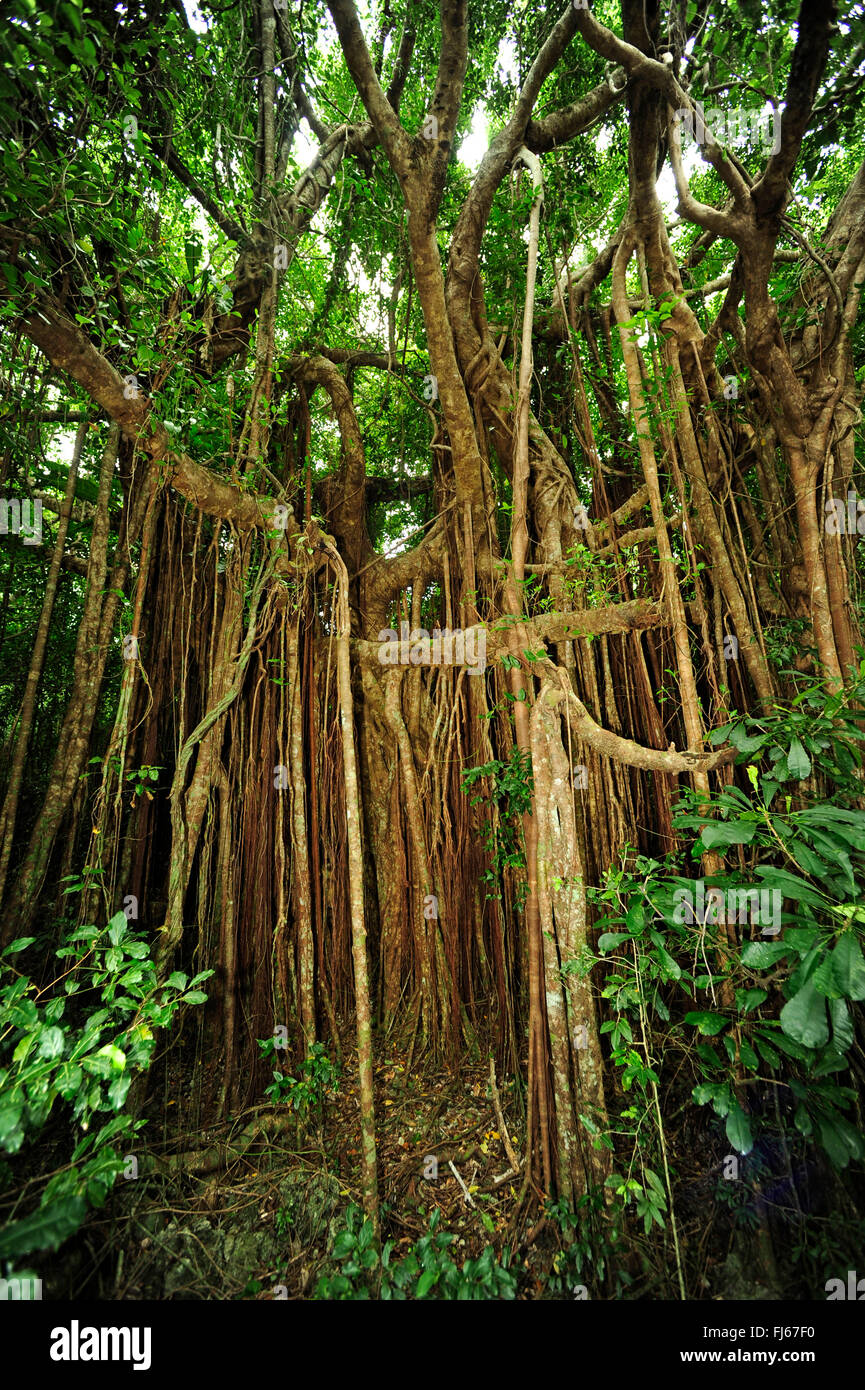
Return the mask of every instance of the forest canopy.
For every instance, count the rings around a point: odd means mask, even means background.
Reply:
[[[357,1298],[833,1298],[863,1248],[865,817],[862,598],[865,215],[862,3],[653,0],[534,5],[522,0],[245,0],[135,5],[11,0],[0,36],[0,1261],[6,1277],[39,1278],[49,1251],[53,1296]],[[230,1177],[263,1215],[247,1232],[215,1217]],[[178,1208],[200,1223],[187,1241]]]

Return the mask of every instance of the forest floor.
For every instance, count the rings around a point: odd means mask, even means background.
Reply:
[[[361,1203],[360,1130],[356,1072],[349,1057],[338,1087],[301,1121],[287,1104],[254,1107],[197,1134],[190,1129],[196,1087],[191,1077],[168,1073],[168,1099],[152,1100],[134,1181],[118,1181],[107,1202],[58,1261],[49,1296],[106,1299],[163,1299],[312,1298],[322,1272],[335,1269],[331,1251],[351,1203]],[[410,1051],[390,1046],[375,1068],[377,1137],[383,1240],[391,1240],[396,1261],[427,1233],[432,1212],[439,1211],[439,1228],[455,1237],[449,1251],[456,1264],[479,1257],[485,1247],[520,1246],[520,1298],[544,1294],[543,1267],[548,1268],[557,1248],[543,1237],[548,1224],[520,1200],[522,1178],[512,1167],[491,1090],[489,1064],[461,1062],[459,1071],[410,1064]],[[498,1101],[507,1114],[516,1108],[505,1087]]]
[[[355,1057],[347,1055],[338,1086],[301,1120],[288,1103],[255,1105],[205,1129],[195,1126],[199,1100],[219,1090],[218,1062],[212,1061],[197,1072],[173,1060],[163,1075],[164,1091],[150,1096],[132,1181],[119,1180],[45,1280],[46,1297],[109,1300],[312,1299],[321,1281],[341,1269],[334,1250],[352,1204],[361,1205],[360,1121]],[[447,1255],[459,1266],[478,1259],[488,1246],[511,1271],[517,1298],[627,1297],[676,1298],[678,1290],[669,1230],[643,1233],[641,1221],[614,1247],[605,1235],[588,1249],[585,1228],[563,1230],[535,1196],[523,1201],[523,1178],[510,1161],[508,1149],[520,1156],[523,1122],[519,1099],[502,1081],[492,1090],[489,1062],[462,1060],[458,1071],[412,1060],[410,1047],[388,1046],[375,1067],[376,1126],[383,1241],[392,1242],[392,1263],[402,1259],[429,1233],[431,1216],[438,1211],[438,1229],[453,1236]],[[752,1246],[756,1222],[747,1219],[732,1231],[719,1203],[716,1180],[724,1154],[706,1152],[705,1137],[686,1123],[668,1134],[671,1160],[681,1176],[676,1205],[690,1297],[777,1298],[776,1280],[757,1277],[760,1250]],[[593,1291],[577,1293],[585,1279]]]

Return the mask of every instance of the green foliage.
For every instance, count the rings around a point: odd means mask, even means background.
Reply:
[[[861,786],[858,780],[860,731],[853,703],[812,687],[787,710],[733,722],[723,731],[746,762],[751,795],[732,785],[710,797],[685,792],[676,809],[674,825],[679,832],[696,832],[690,855],[697,860],[708,849],[732,856],[739,862],[703,881],[704,912],[694,910],[699,895],[693,880],[681,875],[681,855],[661,861],[638,857],[628,870],[614,870],[594,896],[603,913],[599,950],[614,957],[603,991],[616,1016],[602,1027],[611,1035],[614,1061],[623,1069],[623,1086],[657,1079],[634,1049],[632,1020],[645,998],[650,1019],[662,1019],[694,1059],[700,1078],[692,1092],[697,1105],[709,1104],[725,1122],[726,1136],[735,1151],[748,1154],[754,1143],[754,1118],[741,1103],[746,1087],[760,1078],[786,1087],[794,1106],[793,1123],[800,1136],[817,1144],[837,1169],[865,1156],[865,1140],[848,1115],[856,1092],[835,1078],[848,1071],[854,1039],[853,1005],[865,998],[862,895],[865,884],[865,811],[851,805]],[[785,793],[783,808],[772,810],[781,788],[813,773],[833,778],[833,801],[805,793],[794,810],[792,793]],[[731,946],[726,928],[751,925],[739,946]],[[710,1007],[682,1008],[686,999],[698,1004],[702,994]]]
[[[159,774],[163,769],[158,766],[145,765],[138,768],[129,770],[126,774],[126,781],[133,783],[133,795],[137,797],[146,791],[148,796],[150,796],[147,786],[148,781],[157,782],[159,778]]]
[[[755,1150],[746,1159],[738,1160],[748,1165],[747,1181],[732,1181],[722,1174],[718,1178],[713,1188],[713,1200],[728,1210],[735,1226],[746,1231],[755,1231],[760,1223],[759,1211],[754,1201],[754,1185],[761,1185],[770,1178],[769,1166],[763,1161]]]
[[[471,799],[471,805],[485,805],[491,812],[483,824],[484,846],[491,859],[491,865],[481,878],[489,884],[488,898],[498,898],[501,875],[505,869],[524,869],[525,857],[520,817],[530,809],[533,790],[533,781],[530,754],[524,755],[514,746],[507,761],[496,760],[462,771],[462,786],[465,793],[486,777],[490,779],[489,796],[482,791]],[[519,889],[518,910],[524,901],[526,889],[523,883]]]
[[[71,931],[55,954],[62,965],[55,979],[41,986],[15,967],[15,959],[33,944],[34,938],[21,938],[8,945],[0,958],[0,1153],[23,1156],[54,1119],[64,1147],[72,1139],[66,1164],[40,1181],[39,1206],[10,1223],[0,1236],[0,1257],[18,1257],[31,1251],[56,1248],[79,1227],[90,1207],[100,1206],[125,1165],[120,1153],[143,1123],[123,1111],[134,1075],[150,1068],[158,1029],[169,1027],[181,1003],[200,1004],[208,997],[196,987],[214,972],[206,970],[191,979],[177,971],[160,985],[148,942],[131,930],[122,910],[102,929],[87,925]],[[8,1160],[0,1160],[0,1188],[9,1187],[13,1173]]]
[[[833,781],[833,800],[847,806],[861,795],[862,742],[865,737],[860,711],[865,697],[865,664],[863,660],[856,681],[844,692],[832,692],[820,681],[809,682],[792,700],[788,708],[776,707],[770,714],[739,717],[734,722],[712,731],[710,741],[716,745],[730,741],[742,756],[737,761],[757,765],[767,757],[771,767],[761,772],[761,791],[768,806],[781,786],[808,778],[814,763]]]
[[[323,1275],[317,1284],[316,1299],[358,1301],[378,1297],[384,1300],[513,1300],[516,1295],[518,1280],[510,1265],[510,1251],[505,1248],[501,1262],[497,1260],[493,1248],[488,1245],[477,1259],[467,1259],[461,1266],[456,1264],[448,1252],[456,1237],[439,1229],[440,1213],[437,1209],[429,1216],[427,1232],[399,1259],[393,1259],[394,1241],[387,1241],[381,1251],[377,1249],[372,1224],[353,1203],[346,1211],[346,1227],[337,1234],[333,1248],[333,1256],[340,1266],[338,1272]]]
[[[620,1298],[632,1281],[630,1274],[615,1264],[620,1251],[621,1227],[621,1208],[607,1204],[601,1187],[593,1187],[579,1197],[573,1206],[566,1201],[548,1202],[545,1211],[546,1217],[557,1225],[563,1242],[562,1248],[555,1254],[547,1283],[549,1293],[571,1296],[575,1284],[584,1283],[589,1276],[596,1288],[601,1287],[609,1274],[615,1298]]]
[[[312,1045],[309,1055],[300,1065],[298,1077],[289,1076],[279,1071],[273,1072],[274,1082],[264,1091],[273,1102],[290,1104],[300,1118],[305,1118],[312,1107],[320,1113],[326,1097],[338,1090],[341,1069],[338,1064],[329,1060],[323,1044],[317,1042]],[[276,1038],[257,1040],[263,1056],[272,1056],[276,1049]]]

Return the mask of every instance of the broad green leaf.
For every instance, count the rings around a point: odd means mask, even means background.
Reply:
[[[731,822],[719,822],[704,826],[700,836],[706,849],[712,849],[717,847],[744,844],[751,844],[756,828],[755,823]]]
[[[743,945],[741,954],[742,964],[752,969],[765,969],[770,967],[777,961],[789,953],[790,947],[783,941],[762,941],[756,940],[747,942]]]
[[[3,956],[20,953],[37,939],[33,937],[24,937],[14,939],[2,952]]]
[[[685,1023],[697,1027],[701,1034],[712,1036],[719,1034],[729,1023],[729,1019],[716,1013],[701,1011],[694,1011],[687,1014],[684,1019]]]
[[[18,1152],[23,1141],[24,1133],[20,1123],[23,1111],[23,1102],[18,1102],[0,1103],[0,1147],[10,1153]]]
[[[764,733],[752,736],[746,734],[741,725],[733,725],[730,731],[729,742],[742,753],[751,753],[763,746],[768,736]]]
[[[753,1139],[748,1119],[740,1105],[736,1102],[731,1108],[726,1118],[726,1133],[729,1141],[735,1150],[742,1154],[746,1154],[753,1148]]]
[[[815,987],[823,996],[833,1000],[841,997],[843,992],[837,988],[833,977],[832,960],[831,954],[827,953],[811,977]]]
[[[356,1243],[355,1235],[348,1231],[343,1231],[338,1234],[334,1243],[333,1254],[336,1259],[344,1259],[355,1249]]]
[[[768,886],[778,888],[784,896],[799,904],[804,903],[819,909],[825,911],[829,900],[824,894],[819,893],[801,877],[773,866],[757,865],[755,872]]]
[[[57,1027],[44,1028],[40,1036],[38,1052],[40,1056],[46,1059],[52,1059],[61,1055],[64,1047],[64,1034],[62,1029]]]
[[[598,944],[599,951],[605,952],[612,951],[626,941],[632,940],[630,933],[624,932],[614,933],[610,932],[606,932],[599,937]]]
[[[855,1037],[854,1029],[850,1013],[843,998],[829,1001],[829,1010],[833,1031],[833,1045],[842,1052],[847,1051],[853,1044]]]
[[[862,1137],[850,1122],[836,1112],[830,1116],[822,1115],[816,1117],[820,1141],[835,1166],[844,1169],[852,1158],[861,1160],[865,1147]]]
[[[830,957],[833,980],[840,995],[857,1001],[865,998],[865,961],[860,947],[851,929],[841,935]]]
[[[0,1258],[8,1259],[47,1249],[56,1250],[83,1222],[87,1209],[85,1200],[79,1196],[71,1196],[64,1199],[52,1201],[45,1209],[39,1209],[31,1215],[6,1227],[0,1234]]]
[[[811,771],[811,761],[804,747],[799,739],[794,737],[791,742],[787,755],[787,768],[790,776],[799,780],[803,780],[808,777]]]
[[[97,1056],[107,1058],[113,1068],[120,1070],[124,1069],[126,1065],[126,1056],[124,1052],[114,1044],[107,1044],[98,1051]]]
[[[780,1020],[783,1031],[790,1038],[807,1047],[821,1047],[828,1041],[829,1033],[826,1011],[826,1000],[817,990],[812,980],[808,980],[793,998],[786,1003],[780,1014]]]
[[[756,988],[755,989],[741,990],[736,990],[736,1004],[740,1011],[746,1013],[762,1004],[767,999],[767,990]]]
[[[127,933],[128,929],[128,922],[124,913],[120,912],[114,916],[109,924],[109,938],[113,946],[118,946],[120,942]]]

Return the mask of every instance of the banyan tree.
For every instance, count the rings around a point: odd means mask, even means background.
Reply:
[[[610,998],[598,985],[599,898],[610,871],[683,848],[675,807],[683,795],[711,821],[716,797],[751,785],[730,722],[791,707],[801,677],[841,704],[859,678],[859,501],[865,205],[859,88],[865,32],[860,6],[803,0],[713,7],[699,0],[530,6],[491,0],[352,0],[32,7],[10,5],[0,95],[3,194],[0,218],[0,451],[6,532],[0,539],[2,940],[56,933],[58,921],[104,924],[123,909],[151,941],[161,977],[211,969],[206,1006],[188,1015],[167,1057],[199,1061],[196,1113],[216,1118],[259,1101],[270,1073],[257,1043],[283,1029],[289,1066],[321,1041],[356,1066],[366,1210],[376,1220],[378,1175],[374,1059],[385,1039],[399,1038],[411,1064],[486,1056],[509,1093],[522,1199],[578,1201],[616,1166],[609,1128],[622,1096],[611,1059]],[[709,974],[740,949],[744,929],[728,919],[699,937]],[[692,856],[690,875],[722,874],[747,841],[717,838]],[[806,757],[814,797],[830,785]]]

